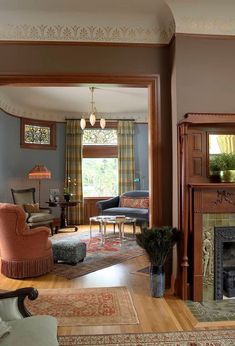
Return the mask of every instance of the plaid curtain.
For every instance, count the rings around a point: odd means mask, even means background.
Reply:
[[[119,189],[119,194],[129,191],[134,190],[134,126],[133,121],[118,121],[118,132],[117,130],[118,138],[118,167]]]
[[[82,180],[82,138],[83,132],[80,126],[80,120],[66,120],[66,162],[65,181],[65,185],[73,195],[73,199],[81,201],[81,203],[77,206],[68,208],[68,214],[69,224],[83,224],[83,203]]]

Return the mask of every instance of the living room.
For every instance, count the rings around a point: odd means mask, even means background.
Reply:
[[[187,331],[192,331],[190,341],[204,342],[199,338],[210,337],[219,342],[234,341],[234,320],[207,321],[201,322],[192,314],[184,302],[188,297],[192,299],[195,287],[203,275],[201,267],[195,268],[190,255],[193,248],[191,228],[186,232],[187,218],[182,211],[184,198],[178,186],[188,186],[188,180],[178,181],[179,174],[183,173],[178,148],[184,153],[184,132],[179,143],[177,137],[177,124],[184,120],[186,113],[201,113],[200,119],[206,119],[207,127],[214,128],[204,114],[210,113],[223,120],[234,113],[234,72],[233,5],[230,0],[226,8],[222,2],[198,1],[197,3],[180,1],[148,1],[143,7],[138,0],[135,10],[128,1],[125,8],[119,8],[117,4],[103,4],[99,9],[89,7],[90,15],[86,16],[88,9],[84,4],[81,8],[74,7],[74,13],[66,12],[60,1],[57,19],[53,25],[52,10],[43,3],[39,17],[34,13],[40,8],[23,6],[19,15],[19,10],[14,2],[7,8],[6,2],[2,8],[3,28],[1,32],[1,84],[3,88],[20,87],[41,87],[89,85],[112,84],[127,87],[145,87],[148,91],[148,127],[148,170],[150,198],[150,225],[173,225],[182,228],[183,237],[179,263],[173,250],[173,266],[171,280],[175,295],[166,289],[164,298],[157,299],[150,296],[148,274],[137,272],[148,265],[147,257],[140,256],[75,279],[68,279],[50,274],[36,278],[19,280],[10,279],[1,274],[1,289],[8,290],[29,286],[37,288],[41,296],[43,290],[54,290],[55,296],[63,289],[68,296],[73,294],[65,289],[72,289],[126,286],[131,294],[139,322],[135,324],[118,324],[75,325],[59,325],[58,332],[60,345],[66,344],[68,335],[74,337],[94,335],[102,337],[101,344],[109,341],[102,339],[105,334],[119,335],[118,343],[122,345],[125,337],[132,337],[131,345],[135,345],[133,338],[140,337],[144,346],[144,338],[162,338],[173,335],[174,339],[188,337]],[[65,156],[54,156],[65,148],[63,123],[57,124],[57,149],[48,151],[48,156],[40,152],[41,162],[28,158],[29,149],[20,149],[20,119],[7,114],[13,112],[6,109],[1,112],[0,141],[2,163],[0,172],[1,192],[1,202],[12,202],[10,189],[31,186],[38,188],[38,181],[28,180],[27,173],[38,163],[42,163],[51,171],[52,179],[41,181],[42,201],[47,202],[49,197],[49,188],[63,190]],[[94,9],[98,27],[108,29],[113,18],[112,36],[91,33],[90,25],[94,23]],[[79,38],[63,29],[60,37],[57,25],[68,21],[67,28],[79,32]],[[162,29],[145,32],[137,29],[140,22],[147,29],[157,21]],[[181,127],[190,130],[201,121],[191,117],[192,125],[185,122]],[[88,22],[78,28],[75,16],[80,11],[82,23]],[[204,182],[209,183],[204,160],[202,168]],[[135,31],[117,31],[126,25]],[[84,344],[89,340],[80,338],[77,344]],[[185,210],[190,209],[190,215],[195,215],[187,202]],[[48,33],[39,24],[48,25]],[[223,128],[234,126],[230,124],[223,122]],[[62,13],[66,13],[64,21],[59,19]],[[208,155],[203,150],[202,159]],[[1,99],[1,110],[5,103]],[[19,150],[25,153],[19,157]],[[113,17],[109,16],[113,7]],[[207,329],[207,334],[199,331]],[[127,22],[126,12],[130,16]],[[195,160],[197,169],[199,160]],[[220,335],[215,332],[219,328]],[[219,185],[224,188],[228,185]]]

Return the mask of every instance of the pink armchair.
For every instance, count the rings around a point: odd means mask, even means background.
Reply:
[[[0,203],[0,239],[1,261],[1,273],[10,278],[16,278],[35,277],[50,272],[53,267],[53,261],[52,246],[51,242],[48,238],[50,232],[47,227],[41,227],[30,229],[26,224],[26,215],[21,206],[4,203]]]

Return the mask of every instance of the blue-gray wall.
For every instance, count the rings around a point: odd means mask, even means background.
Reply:
[[[149,186],[148,181],[148,125],[146,124],[135,124],[135,177],[140,179],[140,182],[135,184],[135,189],[148,190]]]
[[[56,123],[57,131],[57,139],[56,137],[57,146],[57,150],[45,150],[25,149],[20,147],[20,119],[9,115],[0,110],[0,202],[12,202],[11,188],[21,188],[36,187],[37,194],[36,196],[38,201],[38,181],[30,180],[27,177],[27,173],[37,164],[44,164],[52,173],[52,179],[41,181],[41,204],[46,206],[45,201],[48,201],[49,191],[50,188],[59,188],[62,193],[63,189],[64,173],[65,151],[65,126],[61,123]],[[140,178],[140,182],[135,184],[135,189],[148,189],[148,136],[147,134],[148,128],[147,124],[135,124],[135,160],[136,178]]]
[[[43,180],[41,183],[41,204],[45,206],[43,202],[48,201],[49,188],[62,188],[64,177],[65,144],[64,135],[64,124],[57,123],[57,150],[45,150],[25,149],[20,147],[20,119],[6,114],[2,111],[0,111],[0,202],[8,202],[12,203],[11,188],[21,188],[36,187],[37,192],[38,194],[38,181],[30,180],[27,178],[27,174],[35,165],[40,163],[45,165],[52,172],[52,179],[48,180]]]

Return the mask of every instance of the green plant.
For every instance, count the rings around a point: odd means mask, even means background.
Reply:
[[[159,266],[164,264],[168,254],[173,245],[178,241],[180,233],[177,228],[174,228],[170,226],[164,226],[159,228],[154,226],[151,228],[144,228],[141,233],[136,235],[136,240],[138,245],[143,248],[146,252],[152,265]]]
[[[211,172],[215,172],[227,170],[235,170],[235,154],[233,153],[223,153],[221,154],[212,155],[210,156],[210,160],[209,167]]]

